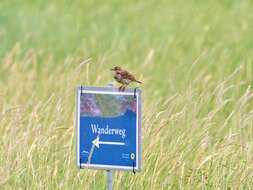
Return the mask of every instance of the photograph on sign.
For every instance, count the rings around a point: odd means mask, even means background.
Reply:
[[[118,90],[118,88],[108,87],[84,87],[78,88],[77,95],[77,166],[81,168],[109,169],[124,170],[133,170],[138,171],[140,170],[141,150],[141,131],[140,127],[141,121],[141,93],[140,89],[127,89],[123,92]]]

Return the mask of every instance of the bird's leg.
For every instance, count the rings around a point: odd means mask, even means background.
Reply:
[[[120,91],[124,92],[125,88],[125,85],[123,85],[119,87],[119,91]]]

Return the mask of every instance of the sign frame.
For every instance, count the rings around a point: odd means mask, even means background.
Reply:
[[[127,88],[123,91],[119,91],[119,89],[111,86],[105,87],[83,86],[81,86],[77,88],[76,99],[76,164],[78,168],[98,169],[107,170],[116,170],[135,171],[139,172],[141,169],[141,151],[142,153],[141,146],[141,117],[142,113],[141,106],[141,89],[139,88]],[[81,93],[83,94],[87,93],[94,94],[102,94],[131,95],[136,97],[136,163],[132,166],[109,165],[86,163],[81,163],[80,158],[80,101]]]

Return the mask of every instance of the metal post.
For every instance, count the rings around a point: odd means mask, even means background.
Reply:
[[[106,170],[107,176],[107,190],[112,190],[113,188],[112,189],[113,179],[113,174],[112,170]],[[106,86],[113,87],[113,84],[109,84]]]
[[[107,190],[112,190],[112,184],[113,178],[113,174],[112,170],[108,170],[106,171],[107,173]]]

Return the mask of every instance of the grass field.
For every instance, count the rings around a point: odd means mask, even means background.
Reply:
[[[131,189],[137,190],[188,189],[253,189],[253,183],[253,49],[253,2],[249,0],[206,0],[130,1],[76,1],[64,0],[54,1],[36,0],[18,1],[1,0],[0,5],[0,189],[76,189],[99,190],[105,189],[106,176],[104,171],[86,170],[78,170],[75,165],[75,99],[76,87],[80,85],[96,85],[103,86],[113,81],[109,70],[112,66],[119,65],[131,71],[144,83],[141,87],[143,91],[142,162],[142,171],[135,175],[130,172],[114,172],[114,190]]]

